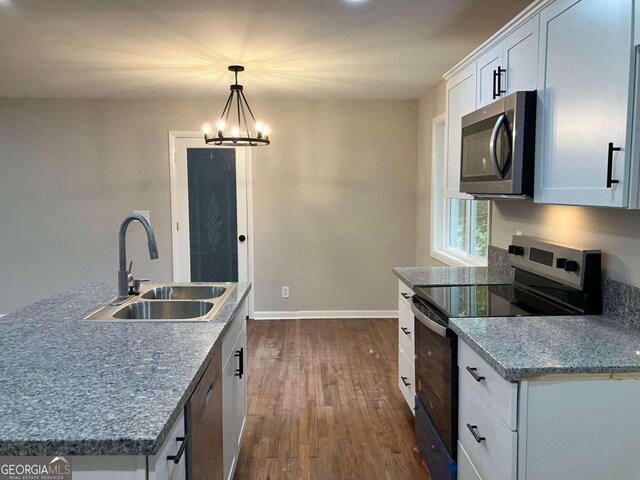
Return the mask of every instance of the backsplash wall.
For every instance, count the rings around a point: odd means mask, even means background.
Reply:
[[[530,235],[584,249],[599,249],[603,251],[603,262],[605,270],[605,277],[615,281],[640,287],[640,211],[623,210],[604,208],[546,205],[535,204],[530,201],[494,201],[492,207],[491,230],[491,244],[506,249],[513,234],[517,231]]]

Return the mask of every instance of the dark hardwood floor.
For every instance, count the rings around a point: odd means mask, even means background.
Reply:
[[[235,480],[254,479],[430,479],[414,448],[413,417],[397,386],[397,319],[352,320],[305,320],[249,321],[248,326],[248,419],[235,476]]]

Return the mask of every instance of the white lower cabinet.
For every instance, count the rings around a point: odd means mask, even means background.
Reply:
[[[458,460],[457,465],[458,479],[475,480],[482,480],[482,478],[477,471],[473,465],[462,445],[458,441]]]
[[[413,289],[399,280],[398,312],[398,386],[414,416],[415,396],[415,345],[414,316],[411,310],[411,298],[413,295]]]
[[[224,343],[230,342],[232,346],[228,358],[223,361],[222,379],[223,397],[223,434],[224,478],[229,480],[233,477],[239,454],[242,437],[246,420],[246,322],[236,338],[225,337]]]
[[[459,338],[459,418],[458,441],[458,480],[556,480],[636,480],[640,478],[640,406],[640,374],[617,374],[558,375],[525,380],[515,383],[507,382],[463,342]],[[465,364],[470,362],[477,366],[474,372],[480,381],[468,372]],[[516,422],[508,425],[512,418],[511,412],[517,412]]]
[[[482,478],[497,480],[515,480],[517,476],[517,433],[511,430],[506,426],[480,394],[470,385],[470,381],[462,377],[459,383],[460,404],[459,409],[459,441],[467,453],[473,465]]]

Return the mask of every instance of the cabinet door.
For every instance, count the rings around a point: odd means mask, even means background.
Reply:
[[[632,0],[557,0],[540,13],[540,29],[538,91],[539,98],[536,155],[536,173],[535,202],[619,207],[626,206],[629,179],[628,130],[628,109],[631,104],[630,85],[632,70]],[[622,151],[609,153],[609,142]],[[619,182],[609,184],[608,177]]]
[[[246,323],[237,337],[230,355],[223,369],[223,448],[225,479],[233,478],[239,452],[241,439],[246,418]]]
[[[242,368],[242,377],[235,377],[234,390],[234,436],[236,448],[236,455],[239,453],[246,420],[246,387],[247,365],[246,331],[246,324],[242,330],[236,344],[236,352],[241,354],[241,358],[237,359]]]
[[[503,42],[503,67],[506,71],[502,78],[502,85],[508,95],[517,91],[535,90],[537,85],[538,55],[539,16],[536,16],[521,26],[507,37]]]
[[[491,103],[501,96],[499,92],[498,77],[496,77],[500,68],[503,68],[503,45],[500,43],[481,56],[476,62],[476,70],[477,106],[478,108]],[[500,74],[499,80],[504,86],[504,75]]]
[[[470,65],[452,78],[447,83],[447,159],[445,171],[446,193],[447,197],[470,198],[470,196],[459,193],[461,152],[461,120],[463,116],[474,111],[476,107],[476,84],[475,65]]]

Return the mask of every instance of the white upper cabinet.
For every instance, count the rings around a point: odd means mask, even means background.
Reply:
[[[497,99],[514,92],[524,90],[535,90],[537,85],[539,17],[535,16],[510,33],[500,42],[492,47],[480,56],[476,62],[477,94],[477,103],[479,108],[491,103]]]
[[[626,207],[630,181],[630,124],[632,105],[631,85],[634,71],[632,45],[632,0],[556,0],[541,11],[539,47],[536,157],[535,202],[542,203]]]
[[[539,17],[536,15],[507,36],[502,43],[503,51],[503,61],[502,66],[505,71],[502,73],[501,84],[507,95],[519,91],[524,91],[535,90],[537,86],[538,60],[538,47]]]
[[[500,82],[504,83],[502,72],[503,66],[503,50],[501,42],[489,50],[480,57],[476,62],[477,107],[479,108],[491,103],[502,95]]]
[[[459,193],[461,153],[461,120],[463,116],[474,111],[476,107],[476,80],[475,63],[464,69],[449,79],[447,83],[446,105],[447,109],[447,120],[446,124],[447,134],[447,157],[445,177],[446,183],[446,190],[445,195],[450,198],[471,198],[467,195]]]

